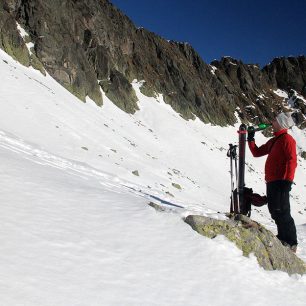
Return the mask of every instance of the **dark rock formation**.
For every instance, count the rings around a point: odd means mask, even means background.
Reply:
[[[26,66],[30,66],[30,56],[27,48],[25,43],[19,33],[17,29],[17,25],[13,13],[16,5],[15,1],[5,1],[2,5],[0,0],[0,48],[7,52],[11,56],[22,64]]]
[[[138,109],[137,102],[137,98],[132,86],[124,76],[118,71],[115,70],[110,72],[110,76],[108,80],[104,80],[99,83],[103,89],[107,97],[115,104],[120,108],[130,113],[134,113]]]
[[[241,119],[246,117],[250,120],[257,117],[260,122],[266,118],[272,118],[273,116],[272,109],[277,110],[282,107],[281,104],[282,100],[274,94],[271,90],[273,87],[269,84],[267,79],[260,69],[258,65],[254,65],[252,64],[248,65],[229,57],[225,57],[218,61],[213,61],[211,64],[218,69],[214,72],[230,94],[239,98],[237,105],[240,109],[239,111]]]
[[[210,238],[214,238],[218,235],[223,235],[236,244],[237,247],[242,250],[244,256],[248,256],[252,253],[256,256],[259,264],[266,270],[280,270],[288,273],[289,274],[306,274],[306,264],[300,259],[288,248],[283,246],[279,240],[269,231],[261,225],[245,216],[241,215],[236,216],[232,216],[227,220],[218,220],[202,216],[189,215],[185,220],[194,230],[203,235]]]
[[[302,94],[306,97],[306,56],[300,56],[298,57],[292,57],[284,58],[286,57],[278,58],[274,59],[270,64],[264,67],[263,71],[267,76],[270,82],[273,86],[284,90],[288,90],[293,89]]]
[[[84,101],[86,96],[92,98],[98,105],[102,104],[101,86],[109,98],[120,108],[130,113],[137,111],[137,99],[134,91],[130,84],[132,80],[145,81],[141,92],[153,97],[158,93],[163,94],[166,102],[187,119],[197,116],[203,121],[221,125],[232,124],[236,121],[234,112],[238,111],[241,118],[251,121],[262,120],[273,117],[271,109],[283,108],[283,100],[272,92],[278,87],[288,90],[288,86],[305,95],[305,57],[276,60],[262,70],[257,65],[248,65],[230,58],[224,58],[209,65],[205,63],[189,44],[168,41],[144,29],[137,29],[131,21],[107,0],[55,0],[51,1],[35,0],[0,0],[0,47],[25,65],[35,66],[43,72],[40,62],[48,73],[69,90]],[[30,57],[23,40],[18,33],[15,20],[25,28],[34,44],[34,56]],[[278,64],[279,60],[286,64]]]

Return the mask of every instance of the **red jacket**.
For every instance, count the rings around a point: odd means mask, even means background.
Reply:
[[[277,180],[284,180],[293,181],[297,164],[296,145],[295,141],[291,135],[287,134],[287,129],[284,129],[274,133],[275,137],[271,139],[265,144],[259,147],[255,143],[255,141],[249,142],[249,147],[254,157],[258,157],[263,156],[268,154],[265,166],[265,178],[266,182],[269,182]]]

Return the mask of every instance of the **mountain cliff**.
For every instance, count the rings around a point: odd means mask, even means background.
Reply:
[[[32,66],[42,71],[46,70],[49,74],[70,91],[84,101],[87,95],[99,105],[103,104],[100,87],[115,104],[126,112],[133,113],[138,109],[136,96],[130,82],[135,79],[143,81],[142,92],[150,97],[162,93],[165,100],[169,104],[186,119],[196,116],[205,122],[222,125],[232,124],[236,121],[235,112],[242,118],[254,122],[255,118],[262,120],[273,117],[273,110],[284,107],[283,99],[274,93],[275,89],[294,90],[299,94],[306,96],[306,56],[275,59],[261,70],[257,65],[249,65],[228,57],[206,64],[189,44],[168,41],[157,35],[144,29],[135,27],[131,20],[106,0],[73,1],[69,0],[60,1],[26,0],[0,0],[0,47],[26,66]],[[29,34],[23,38],[20,34],[20,26]],[[302,112],[305,108],[304,101],[300,106]],[[29,42],[32,47],[28,50]]]

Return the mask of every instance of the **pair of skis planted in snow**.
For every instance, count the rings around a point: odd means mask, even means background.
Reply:
[[[239,153],[239,166],[237,170],[237,146],[235,145],[229,144],[230,147],[226,156],[230,157],[230,164],[231,186],[231,203],[230,212],[236,214],[242,213],[244,200],[245,175],[245,157],[246,143],[247,127],[245,124],[241,124],[239,130],[238,129],[239,139],[238,147]],[[237,181],[235,183],[234,179],[234,175]],[[235,168],[235,175],[234,174],[234,166]]]
[[[239,167],[237,170],[237,151],[236,153],[237,146],[231,144],[229,149],[227,155],[230,159],[231,188],[231,199],[230,212],[236,214],[241,214],[249,216],[251,215],[251,205],[257,206],[259,207],[266,204],[267,200],[265,196],[261,196],[253,192],[252,188],[247,188],[245,185],[245,163],[246,141],[246,137],[248,132],[254,132],[261,131],[271,126],[271,124],[266,124],[262,123],[255,127],[252,126],[248,128],[245,124],[241,124],[238,131],[239,137],[238,150],[239,148]],[[236,183],[234,180],[233,163],[235,166],[235,173]],[[235,182],[237,187],[235,189]]]

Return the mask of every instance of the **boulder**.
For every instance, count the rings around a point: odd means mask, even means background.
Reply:
[[[237,247],[242,250],[244,256],[249,256],[252,252],[256,257],[260,266],[261,266],[266,270],[278,270],[286,272],[290,275],[293,274],[306,274],[306,263],[300,259],[288,248],[282,245],[275,235],[258,223],[245,216],[241,215],[234,216],[230,214],[228,220],[218,220],[203,216],[194,215],[190,215],[185,218],[185,222],[191,226],[196,231],[202,235],[212,239],[219,235],[223,235],[236,244]]]

